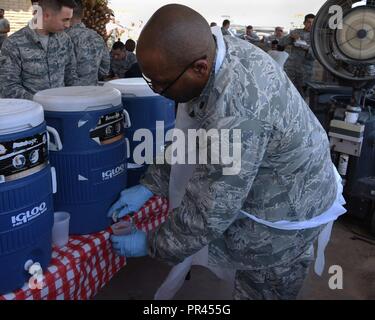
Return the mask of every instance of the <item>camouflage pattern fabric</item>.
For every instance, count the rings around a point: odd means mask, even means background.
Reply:
[[[1,32],[3,30],[5,30],[10,27],[9,21],[7,19],[3,18],[1,19],[0,19],[0,51],[2,46],[2,45],[5,40],[7,37],[7,33],[5,33]]]
[[[315,61],[311,47],[307,50],[297,47],[293,45],[294,41],[290,36],[293,34],[298,34],[300,37],[300,39],[306,41],[309,46],[311,45],[310,32],[307,32],[302,29],[297,29],[290,32],[290,34],[281,39],[280,44],[286,46],[290,46],[290,55],[285,65],[285,70],[291,80],[296,87],[299,92],[305,97],[306,95],[305,89],[304,89],[306,82],[311,81],[313,73],[314,59]]]
[[[228,29],[227,29],[223,27],[221,29],[223,35],[226,36],[231,36],[231,34]]]
[[[237,175],[223,176],[224,164],[199,164],[189,182],[181,205],[171,213],[170,219],[149,237],[150,255],[176,265],[209,244],[209,265],[238,270],[257,271],[286,266],[293,272],[293,262],[310,248],[322,228],[294,231],[277,230],[257,223],[239,214],[243,210],[261,219],[273,222],[282,220],[295,221],[308,220],[324,212],[331,207],[336,197],[337,189],[330,154],[328,138],[323,128],[286,75],[271,58],[259,48],[232,37],[224,37],[227,48],[226,57],[217,75],[213,73],[202,95],[189,103],[190,116],[195,117],[203,129],[242,129],[242,147],[241,170]],[[158,195],[168,195],[169,167],[165,166],[151,166],[141,183]],[[211,154],[210,144],[207,153]]]
[[[274,33],[273,35],[266,37],[264,41],[265,46],[266,50],[266,51],[271,50],[272,46],[272,42],[276,40],[277,42],[278,40],[279,44],[282,38],[278,38]]]
[[[299,293],[308,274],[309,268],[313,261],[313,245],[307,251],[293,261],[276,267],[263,269],[256,271],[237,271],[236,274],[233,296],[235,300],[293,300],[297,299]]]
[[[0,66],[0,94],[4,98],[16,98],[32,100],[35,93],[42,90],[60,87],[78,85],[78,80],[76,70],[76,61],[72,42],[67,34],[63,32],[49,35],[48,50],[44,50],[41,42],[37,33],[28,26],[26,26],[9,37],[4,43],[1,52],[3,58],[3,62]]]
[[[83,86],[98,85],[98,79],[108,75],[110,68],[110,56],[109,51],[102,37],[95,31],[86,27],[83,23],[79,23],[68,29],[66,32],[70,37],[74,45],[74,50],[77,63],[77,72],[79,80],[79,84]]]
[[[249,35],[245,34],[240,37],[240,38],[253,44],[259,44],[260,40],[260,38],[255,32],[251,32],[251,35]]]
[[[111,63],[110,74],[112,77],[115,76],[119,78],[125,78],[125,75],[128,70],[133,66],[133,64],[137,63],[137,59],[135,54],[131,52],[127,51],[126,52],[126,56],[125,58],[121,60],[117,60],[111,59]]]

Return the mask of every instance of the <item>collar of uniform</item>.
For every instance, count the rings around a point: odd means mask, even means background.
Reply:
[[[218,51],[217,47],[216,50],[215,57],[213,61],[211,74],[207,83],[200,96],[190,101],[189,105],[188,106],[188,112],[190,116],[191,117],[202,118],[203,115],[210,95],[214,86],[216,76],[215,69],[216,62],[217,56],[217,49]]]
[[[28,25],[25,29],[25,31],[28,37],[35,43],[40,43],[40,40],[36,31],[29,26]]]
[[[37,32],[29,26],[27,26],[26,29],[26,33],[29,38],[35,43],[41,43],[40,39]],[[55,34],[51,33],[48,35],[51,37],[55,36]]]

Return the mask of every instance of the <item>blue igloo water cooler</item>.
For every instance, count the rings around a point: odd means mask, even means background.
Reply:
[[[147,169],[147,165],[138,161],[134,156],[134,152],[139,145],[146,146],[143,141],[135,141],[134,134],[138,132],[142,135],[139,130],[144,129],[149,130],[152,136],[153,142],[153,157],[152,162],[158,156],[163,156],[165,143],[164,142],[166,133],[175,127],[175,103],[172,101],[154,93],[149,87],[143,78],[134,78],[130,79],[120,79],[111,81],[105,84],[105,87],[111,87],[120,90],[122,97],[123,106],[129,114],[132,123],[131,127],[126,129],[126,138],[129,139],[130,147],[130,152],[128,164],[128,188],[138,184],[141,177]],[[163,126],[159,126],[160,130],[164,136],[160,140],[160,136],[157,132],[157,122]]]
[[[22,287],[31,277],[30,268],[37,265],[41,266],[41,271],[46,270],[51,259],[53,215],[53,191],[51,169],[48,160],[48,140],[42,107],[36,103],[30,101],[14,99],[0,99],[0,294],[8,293]]]
[[[70,234],[77,235],[88,234],[98,232],[107,228],[111,222],[107,217],[107,212],[110,207],[118,198],[119,194],[126,186],[127,160],[127,149],[124,137],[124,129],[129,120],[127,113],[123,110],[120,91],[112,88],[96,87],[69,87],[46,90],[39,92],[35,95],[34,100],[40,103],[44,108],[47,124],[58,132],[60,139],[51,140],[50,155],[50,162],[56,169],[58,190],[54,198],[55,210],[69,212],[71,216],[70,225]]]

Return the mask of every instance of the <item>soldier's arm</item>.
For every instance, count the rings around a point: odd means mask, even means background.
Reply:
[[[19,50],[10,40],[5,40],[2,47],[1,52],[2,57],[3,55],[3,62],[0,66],[0,92],[3,98],[13,98],[33,100],[33,94],[29,92],[23,87],[22,82],[22,64]]]
[[[110,54],[108,49],[103,40],[103,53],[101,62],[99,68],[99,78],[104,77],[108,75],[110,71],[110,67],[111,63]]]
[[[150,165],[145,175],[141,180],[140,183],[146,187],[155,195],[168,198],[169,192],[169,185],[171,166],[168,164],[161,165]]]
[[[11,32],[10,31],[10,26],[9,21],[5,19],[4,28],[2,29],[0,29],[0,32],[5,33]]]
[[[131,61],[131,65],[132,65],[138,62],[136,57],[133,53]]]
[[[271,126],[261,121],[240,118],[233,123],[233,118],[224,118],[212,127],[222,129],[241,129],[241,142],[235,146],[241,150],[239,173],[233,170],[231,175],[225,175],[223,170],[228,169],[231,165],[218,164],[198,165],[194,174],[187,187],[186,192],[180,207],[171,212],[170,218],[153,233],[149,234],[149,252],[151,256],[174,264],[182,261],[222,235],[236,219],[247,197],[256,176],[266,150],[271,132]],[[211,148],[209,144],[207,154],[211,155]]]
[[[293,44],[292,32],[289,33],[289,34],[280,39],[279,44],[285,46],[285,47]]]
[[[10,25],[8,20],[7,19],[6,28],[6,32],[9,33],[10,31]]]
[[[115,74],[113,63],[113,58],[111,58],[110,65],[109,78],[113,78],[118,76]]]
[[[254,33],[252,36],[255,41],[260,41],[260,36],[259,38],[258,34]]]
[[[65,68],[65,78],[64,76],[66,86],[72,86],[79,85],[79,79],[77,73],[77,62],[74,50],[74,46],[70,38],[70,37],[67,36],[67,44],[68,48],[67,52],[68,52],[67,62]]]
[[[310,46],[307,51],[306,54],[306,59],[311,61],[315,60],[315,57],[312,49],[311,46]]]

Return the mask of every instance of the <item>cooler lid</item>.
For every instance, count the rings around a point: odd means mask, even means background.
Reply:
[[[15,133],[24,131],[38,126],[44,122],[44,114],[43,109],[41,105],[32,101],[19,99],[0,99],[0,134],[2,135]]]
[[[119,106],[121,103],[121,94],[116,88],[93,86],[79,86],[75,87],[66,87],[49,89],[41,91],[34,95],[34,100],[42,105],[45,111],[58,112],[77,112],[99,110],[106,109],[115,106]]]
[[[143,78],[129,78],[125,79],[119,79],[110,81],[105,84],[104,87],[112,87],[118,89],[124,96],[143,97],[147,97],[158,96],[158,94],[154,93]]]

